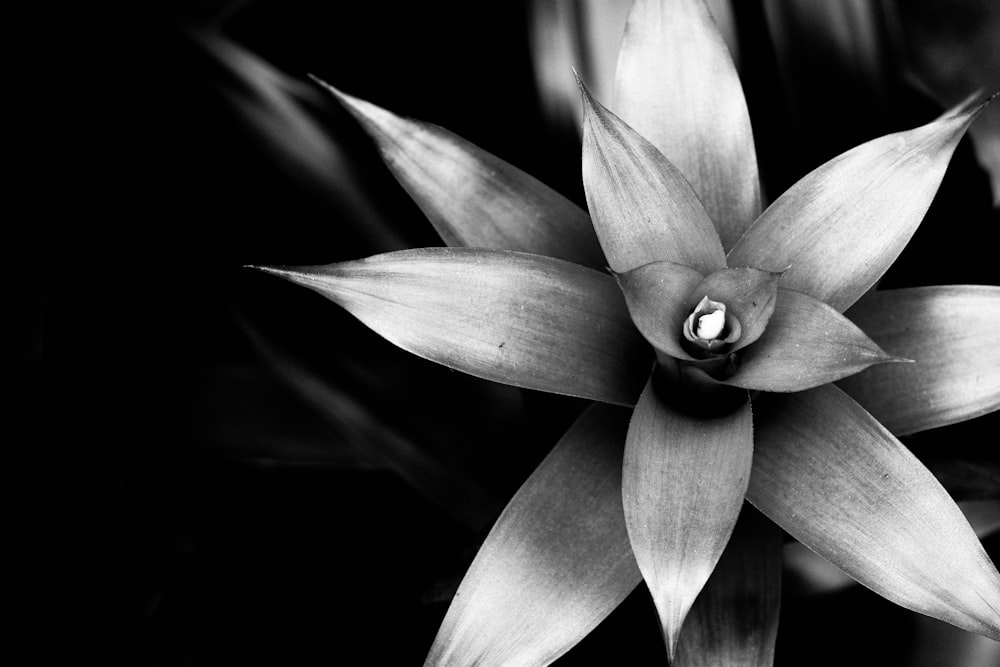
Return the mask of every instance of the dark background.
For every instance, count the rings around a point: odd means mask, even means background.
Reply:
[[[13,438],[15,489],[15,579],[29,641],[40,665],[59,657],[129,665],[310,664],[419,664],[429,648],[452,591],[497,512],[585,404],[573,399],[536,395],[464,377],[399,352],[322,298],[242,266],[325,263],[439,241],[349,118],[304,78],[309,72],[394,111],[443,125],[583,202],[575,132],[544,117],[532,72],[524,3],[336,3],[263,1],[241,3],[155,3],[144,13],[83,10],[38,19],[35,49],[57,55],[58,68],[29,74],[16,97],[40,129],[26,136],[27,207],[16,214],[28,237],[9,246],[18,277],[10,304],[15,326]],[[744,2],[737,13],[747,91],[766,188],[777,193],[819,162],[869,137],[926,122],[942,107],[896,72],[882,79],[890,107],[874,113],[858,84],[822,56],[793,106],[758,2]],[[789,581],[779,632],[778,664],[910,664],[929,626],[861,587],[823,596],[801,597]],[[964,139],[925,223],[883,286],[997,281],[997,224],[985,176]],[[661,664],[661,643],[646,593],[640,590],[559,664]],[[296,142],[273,104],[234,70],[219,36],[297,80],[295,109],[337,147],[334,153]],[[997,432],[996,415],[906,440],[928,463],[987,459],[982,431]],[[443,506],[404,481],[387,450],[422,454],[456,479],[458,505]]]

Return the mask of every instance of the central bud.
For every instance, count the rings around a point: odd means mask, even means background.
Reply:
[[[702,351],[714,354],[721,354],[728,350],[730,345],[739,340],[742,328],[738,319],[728,312],[724,303],[711,300],[706,294],[683,323],[683,334],[685,339]]]

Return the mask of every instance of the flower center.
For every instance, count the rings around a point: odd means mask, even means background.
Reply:
[[[711,300],[706,294],[685,321],[683,327],[683,332],[685,339],[702,350],[718,354],[724,352],[730,344],[735,342],[739,339],[741,332],[741,325],[735,317],[727,313],[727,309],[724,303]]]
[[[695,327],[695,336],[700,339],[705,340],[712,340],[717,338],[722,331],[725,325],[725,311],[721,309],[716,311],[700,316]]]

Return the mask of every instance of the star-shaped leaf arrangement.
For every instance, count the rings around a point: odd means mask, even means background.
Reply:
[[[394,344],[438,363],[490,380],[594,400],[510,502],[482,546],[452,602],[426,663],[430,665],[547,665],[581,640],[643,580],[655,604],[669,657],[676,664],[771,664],[780,593],[780,528],[889,601],[1000,640],[1000,576],[957,506],[936,479],[895,436],[995,411],[1000,401],[1000,288],[966,286],[879,291],[851,310],[895,260],[915,231],[933,198],[956,145],[983,104],[961,106],[918,128],[875,139],[820,165],[762,211],[752,128],[735,68],[707,10],[700,0],[636,0],[619,55],[612,114],[580,84],[584,106],[583,179],[590,215],[520,170],[440,128],[404,118],[329,88],[374,138],[386,162],[450,247],[407,250],[327,266],[262,268],[329,297]]]

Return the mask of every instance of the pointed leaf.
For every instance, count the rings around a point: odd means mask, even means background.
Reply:
[[[706,277],[694,290],[691,300],[696,303],[704,296],[726,304],[728,311],[740,321],[741,333],[739,340],[733,346],[734,351],[743,348],[757,340],[764,331],[775,307],[778,281],[782,274],[752,269],[741,268],[718,271]]]
[[[862,583],[897,604],[987,636],[1000,639],[1000,576],[957,506],[929,471],[893,436],[846,394],[830,384],[813,390],[785,395],[767,395],[755,400],[755,458],[747,498],[787,532]]]
[[[640,0],[633,5],[619,55],[613,107],[622,118],[657,147],[682,172],[697,193],[718,230],[725,248],[729,249],[756,218],[761,208],[756,157],[750,121],[740,82],[725,43],[705,5],[699,0]]]
[[[589,208],[597,234],[611,268],[617,272],[624,272],[650,262],[664,260],[682,264],[706,273],[725,267],[725,257],[718,235],[697,196],[679,171],[650,143],[591,97],[585,86],[580,83],[585,110],[583,146],[583,179]]]
[[[786,574],[795,579],[789,588],[799,595],[807,595],[833,592],[858,583],[833,564],[799,542],[790,542],[784,546],[784,560],[786,567]],[[1000,529],[1000,500],[980,500],[978,501],[960,501],[956,503],[966,518],[977,537],[982,540]],[[949,494],[954,497],[953,489],[948,488]]]
[[[916,360],[915,364],[894,364],[875,367],[842,381],[840,386],[897,436],[959,422],[1000,409],[1000,286],[955,285],[877,291],[849,311],[848,316],[882,346],[893,353]]]
[[[701,273],[684,265],[665,262],[652,262],[616,276],[633,321],[646,340],[659,350],[675,358],[687,360],[694,359],[681,346],[683,323],[693,306],[689,302],[692,294],[703,278]]]
[[[693,417],[672,409],[668,392],[651,378],[639,399],[628,430],[623,467],[623,497],[628,534],[635,557],[655,603],[670,656],[673,656],[684,619],[723,551],[738,516],[748,480],[753,448],[752,421],[749,400],[727,415],[715,417]]]
[[[812,171],[771,204],[732,249],[728,259],[730,266],[749,266],[765,269],[789,268],[783,275],[781,286],[804,292],[842,311],[856,301],[887,270],[914,233],[935,194],[955,147],[981,106],[963,113],[946,115],[922,127],[881,137],[848,151]]]
[[[779,288],[774,311],[766,329],[758,341],[739,353],[740,360],[736,374],[724,382],[741,388],[780,392],[799,391],[837,380],[875,364],[902,360],[887,354],[848,319],[829,306],[804,294],[791,290]]]
[[[750,667],[772,667],[781,596],[782,572],[782,532],[750,505],[744,505],[731,537],[714,571],[692,607],[681,633],[674,667],[729,667],[735,665]]]
[[[533,177],[443,128],[400,117],[369,102],[347,95],[320,81],[358,120],[375,141],[388,167],[425,214],[448,245],[495,248],[529,252],[554,257],[601,269],[606,264],[586,212]]]
[[[425,664],[438,666],[497,665],[547,665],[582,639],[642,581],[629,546],[621,504],[621,458],[629,411],[595,404],[580,417],[513,498],[486,539],[461,584],[445,618]]]
[[[363,260],[312,267],[262,269],[317,291],[334,301],[391,342],[419,356],[486,379],[521,387],[631,405],[648,367],[646,346],[630,322],[624,302],[613,280],[604,274],[556,259],[507,251],[458,248],[428,248],[377,255]]]

